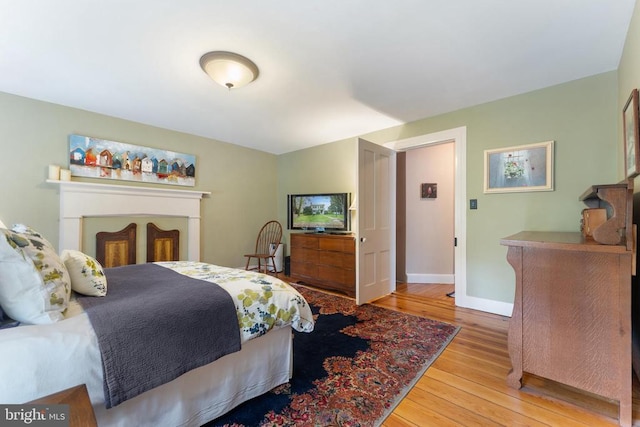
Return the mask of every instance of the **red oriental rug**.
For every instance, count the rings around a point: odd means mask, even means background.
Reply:
[[[312,333],[294,333],[294,373],[291,381],[241,405],[226,415],[208,424],[210,426],[379,426],[405,396],[458,332],[459,327],[370,305],[356,306],[354,300],[294,285],[310,304],[316,318],[316,327]]]

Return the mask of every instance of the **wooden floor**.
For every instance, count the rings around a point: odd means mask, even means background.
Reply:
[[[462,327],[459,333],[384,423],[384,427],[411,426],[612,426],[617,425],[618,403],[601,399],[537,377],[525,376],[523,389],[517,390],[507,387],[505,379],[511,366],[507,350],[507,331],[509,318],[468,309],[457,308],[454,304],[454,298],[447,297],[446,293],[454,291],[452,285],[399,284],[396,294],[378,300],[375,305],[450,323]],[[639,397],[640,385],[634,378],[633,403],[633,413],[634,425],[640,425]]]

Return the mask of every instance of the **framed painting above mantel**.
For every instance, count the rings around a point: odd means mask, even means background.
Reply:
[[[82,177],[132,181],[187,186],[195,186],[195,176],[196,170],[195,155],[187,154],[112,141],[87,136],[75,135],[70,135],[69,142],[69,156],[71,175]]]

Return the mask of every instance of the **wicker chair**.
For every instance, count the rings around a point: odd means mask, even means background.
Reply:
[[[282,237],[282,226],[278,221],[272,220],[263,225],[259,233],[256,241],[255,252],[251,254],[244,254],[247,259],[245,270],[256,270],[268,274],[272,270],[277,278],[278,273],[275,261],[275,253]],[[257,267],[250,268],[249,265],[252,258],[256,258],[258,262]]]

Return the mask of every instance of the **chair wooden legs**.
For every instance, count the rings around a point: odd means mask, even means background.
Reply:
[[[255,257],[258,262],[257,268],[255,268],[258,272],[266,274],[270,274],[269,266],[272,265],[273,267],[273,272],[275,277],[278,277],[278,273],[275,261],[275,255],[264,258],[264,259],[264,266],[262,260],[263,258],[259,257],[260,256]],[[251,258],[255,258],[247,255],[247,262],[244,270],[250,270],[249,266]]]
[[[274,275],[277,279],[278,276],[278,274],[277,267],[275,261],[275,256],[271,256],[271,262],[273,266],[273,271]]]

